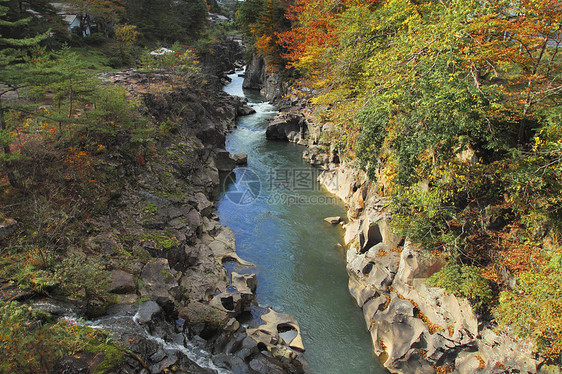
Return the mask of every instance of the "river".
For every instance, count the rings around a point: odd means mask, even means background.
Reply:
[[[246,97],[256,113],[239,119],[238,128],[228,135],[226,146],[230,153],[248,153],[248,166],[234,170],[235,176],[226,177],[217,206],[221,224],[229,226],[236,236],[238,255],[255,264],[257,268],[247,269],[229,263],[230,270],[241,272],[255,271],[258,278],[257,299],[261,306],[270,306],[280,312],[294,316],[299,322],[306,351],[305,356],[314,374],[354,374],[387,373],[373,353],[370,336],[366,328],[362,313],[348,292],[348,278],[345,268],[345,256],[342,244],[343,231],[341,227],[328,224],[322,220],[329,216],[345,216],[344,204],[321,188],[315,179],[318,171],[302,160],[303,147],[291,143],[266,140],[265,135],[268,120],[277,114],[276,108],[268,103],[258,93],[242,89],[242,78],[233,73],[231,82],[224,90],[233,95]]]

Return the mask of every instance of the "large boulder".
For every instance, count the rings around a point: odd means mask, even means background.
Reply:
[[[298,142],[305,138],[307,126],[303,116],[289,113],[281,113],[274,118],[269,124],[266,130],[266,138],[272,140],[283,140],[293,142]]]
[[[212,212],[213,204],[207,197],[206,195],[201,192],[199,192],[194,195],[189,197],[190,201],[200,214],[198,215],[195,213],[188,217],[189,220],[195,223],[198,222],[201,216],[210,216]]]
[[[223,149],[216,149],[215,152],[215,167],[221,172],[229,172],[233,170],[236,165],[235,160],[231,156],[229,152]]]
[[[242,105],[238,107],[238,116],[244,116],[256,113],[256,110],[248,105]]]
[[[174,308],[174,303],[175,299],[178,295],[178,283],[176,279],[177,272],[169,267],[168,259],[159,258],[156,261],[147,263],[143,268],[141,273],[142,287],[140,290],[140,296],[156,302],[168,311]]]
[[[125,294],[135,292],[137,287],[135,279],[132,274],[129,273],[122,270],[113,270],[111,273],[111,283],[109,288],[109,292],[114,293],[121,294]]]
[[[265,62],[263,58],[256,54],[253,54],[250,62],[247,66],[245,73],[243,84],[243,88],[248,89],[255,89],[260,90],[263,86],[266,80],[266,75]]]
[[[141,325],[146,324],[151,322],[157,318],[161,317],[163,311],[157,302],[150,300],[140,304],[137,312],[135,315],[135,321]]]
[[[206,145],[214,147],[224,147],[226,136],[225,138],[224,132],[219,129],[212,123],[206,123],[208,124],[203,124],[197,129],[196,136]]]
[[[326,222],[334,225],[340,223],[342,220],[343,219],[339,216],[331,216],[333,217],[328,217],[324,218],[325,223]]]
[[[373,343],[376,354],[382,357],[385,366],[393,372],[402,373],[418,372],[423,373],[433,373],[435,367],[455,357],[461,351],[474,349],[478,332],[478,321],[468,301],[446,293],[443,289],[427,286],[424,279],[443,266],[443,260],[418,247],[406,242],[404,247],[396,247],[399,239],[384,232],[378,224],[385,221],[382,216],[368,213],[368,209],[359,222],[355,220],[355,247],[347,251],[347,269],[350,276],[349,288],[352,295],[362,309]],[[474,361],[467,358],[466,367],[472,367]]]
[[[235,272],[231,272],[231,283],[239,292],[244,293],[249,293],[251,294],[255,292],[257,287],[257,278],[255,273],[249,274],[239,274]]]
[[[245,153],[237,153],[230,156],[236,165],[246,165],[248,161],[248,155]]]
[[[229,227],[223,226],[219,231],[213,241],[208,244],[209,248],[211,249],[214,256],[218,261],[222,263],[226,261],[233,261],[237,262],[242,265],[249,266],[255,266],[251,263],[242,259],[237,255],[235,245],[235,239],[234,234]]]
[[[279,345],[284,345],[298,352],[303,352],[304,350],[300,328],[297,321],[289,315],[278,313],[270,308],[268,313],[261,315],[261,319],[264,323],[255,328],[247,330],[248,335],[258,343],[262,343],[269,350],[280,349]],[[287,352],[296,358],[296,353]]]

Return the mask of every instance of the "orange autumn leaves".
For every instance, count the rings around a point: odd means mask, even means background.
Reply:
[[[364,1],[350,0],[320,0],[316,1],[306,0],[296,0],[294,4],[289,7],[286,13],[286,18],[292,22],[292,28],[286,31],[276,33],[278,43],[283,49],[282,57],[287,61],[287,68],[298,68],[314,75],[314,62],[320,60],[323,53],[327,48],[336,48],[338,44],[337,25],[338,15],[349,6],[356,5],[370,6],[377,4],[380,0],[368,0]]]
[[[438,4],[427,4],[423,2],[411,1],[411,5],[416,7],[418,12],[438,11],[444,14],[450,12],[461,3],[474,8],[473,14],[467,14],[463,24],[456,25],[460,30],[450,29],[451,33],[460,31],[470,36],[465,47],[467,61],[479,64],[496,71],[507,63],[520,65],[524,72],[535,74],[540,66],[541,52],[547,45],[555,47],[562,16],[562,6],[560,0],[523,0],[516,6],[502,0],[497,0],[478,6],[470,1],[451,1]],[[375,12],[382,6],[388,5],[392,0],[381,1],[377,0],[296,0],[285,11],[285,16],[291,23],[290,30],[278,30],[261,37],[269,42],[276,39],[276,43],[281,49],[281,55],[287,62],[287,67],[297,67],[306,72],[311,72],[310,68],[314,67],[314,62],[320,59],[327,48],[337,48],[340,41],[337,31],[340,27],[340,15],[352,6],[366,7]],[[258,50],[266,44],[257,42]],[[271,23],[269,18],[265,23]]]
[[[531,106],[540,101],[545,99],[556,90],[560,88],[561,83],[559,78],[560,64],[556,57],[561,40],[560,25],[562,18],[562,3],[558,0],[522,0],[519,6],[493,7],[497,11],[482,15],[470,25],[469,30],[473,43],[466,47],[466,60],[492,72],[497,77],[502,75],[509,80],[511,96],[519,96],[513,100],[524,106],[522,115],[526,114]],[[526,89],[521,89],[523,84]]]

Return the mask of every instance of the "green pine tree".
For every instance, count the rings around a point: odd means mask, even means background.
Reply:
[[[19,188],[20,184],[16,176],[13,166],[14,155],[11,150],[11,130],[8,126],[6,120],[6,115],[7,109],[4,103],[4,98],[6,94],[16,91],[21,86],[22,82],[23,72],[18,67],[26,50],[31,47],[36,46],[49,35],[49,31],[33,37],[23,38],[11,38],[3,37],[0,33],[0,144],[4,153],[0,157],[0,161],[3,162],[10,183],[14,188]],[[31,21],[30,17],[12,21],[7,20],[6,17],[10,9],[8,6],[0,5],[0,27],[4,28],[13,28],[20,27],[27,24]],[[7,3],[8,0],[0,0],[1,3]]]

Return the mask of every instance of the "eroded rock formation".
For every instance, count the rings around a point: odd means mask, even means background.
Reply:
[[[535,355],[533,343],[529,340],[518,339],[507,331],[495,331],[492,326],[479,318],[468,301],[447,293],[443,289],[428,286],[424,280],[444,266],[445,260],[393,233],[389,224],[391,216],[387,201],[380,197],[379,186],[368,179],[365,173],[341,163],[336,149],[325,140],[333,136],[334,124],[316,125],[308,115],[310,111],[301,103],[298,107],[290,109],[275,118],[268,129],[268,138],[291,141],[307,145],[302,157],[313,165],[322,169],[319,180],[328,190],[343,200],[347,207],[347,222],[344,226],[350,292],[363,312],[367,328],[371,334],[374,352],[392,373],[429,373],[442,372],[471,373],[540,372],[541,366]]]

